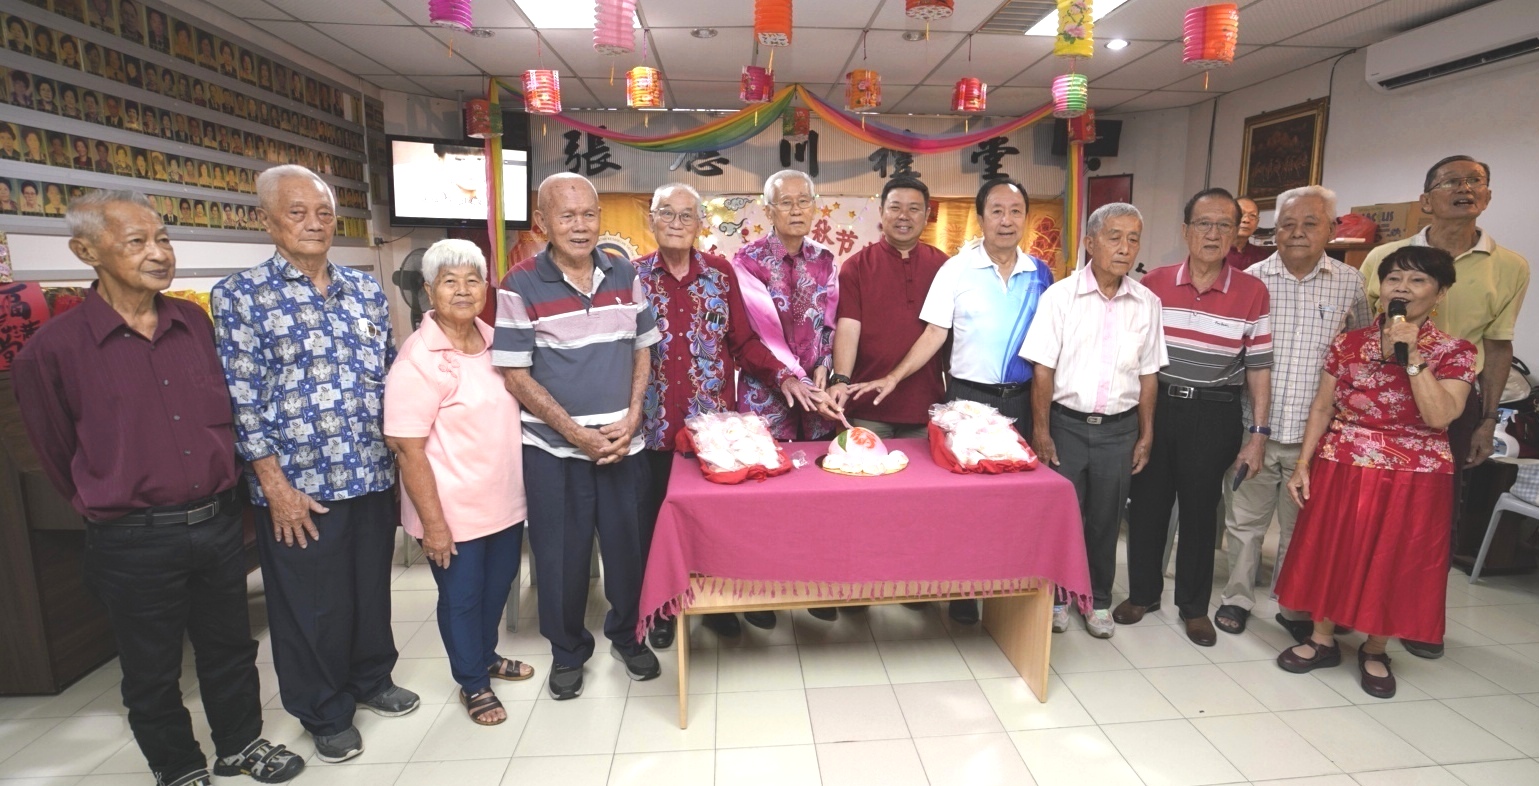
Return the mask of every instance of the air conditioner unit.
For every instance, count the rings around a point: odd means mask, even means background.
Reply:
[[[1392,92],[1457,74],[1486,73],[1494,69],[1539,61],[1539,4],[1531,0],[1497,0],[1366,47],[1365,77],[1370,86],[1381,92]]]

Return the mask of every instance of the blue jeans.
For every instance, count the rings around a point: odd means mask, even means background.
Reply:
[[[452,676],[468,696],[490,687],[489,669],[498,662],[499,625],[511,586],[518,573],[524,527],[521,523],[495,533],[454,545],[458,553],[452,556],[446,570],[429,560],[429,565],[438,588],[437,621],[448,654]]]

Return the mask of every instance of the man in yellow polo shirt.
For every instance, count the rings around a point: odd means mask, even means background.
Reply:
[[[1472,342],[1478,350],[1479,387],[1469,398],[1464,412],[1448,429],[1451,450],[1464,468],[1484,462],[1491,454],[1499,400],[1512,363],[1515,323],[1529,283],[1528,263],[1522,256],[1498,245],[1476,222],[1491,200],[1489,166],[1468,156],[1456,155],[1441,159],[1427,173],[1420,202],[1423,211],[1432,215],[1432,224],[1408,239],[1379,246],[1370,252],[1362,267],[1369,302],[1376,304],[1379,298],[1378,264],[1392,251],[1408,245],[1433,246],[1454,256],[1457,280],[1432,318],[1441,330]],[[1417,656],[1432,658],[1441,657],[1444,645],[1406,641],[1406,649]],[[1460,472],[1455,472],[1455,517],[1458,513]]]

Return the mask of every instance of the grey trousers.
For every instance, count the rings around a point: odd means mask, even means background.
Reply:
[[[1094,609],[1109,609],[1116,567],[1116,549],[1122,514],[1131,486],[1132,452],[1138,436],[1138,417],[1130,416],[1116,422],[1092,425],[1055,411],[1050,414],[1050,434],[1056,446],[1059,462],[1053,469],[1073,482],[1081,509]]]
[[[1229,577],[1222,593],[1221,604],[1238,606],[1248,611],[1253,609],[1255,602],[1254,584],[1261,564],[1263,540],[1275,514],[1280,528],[1277,556],[1270,586],[1275,589],[1276,582],[1282,571],[1285,556],[1299,512],[1288,493],[1286,486],[1301,452],[1301,443],[1279,443],[1267,441],[1261,466],[1230,495],[1225,513],[1225,549],[1228,561]]]

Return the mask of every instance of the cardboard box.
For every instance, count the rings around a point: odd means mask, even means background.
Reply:
[[[1405,239],[1418,232],[1431,222],[1431,215],[1422,212],[1419,201],[1399,203],[1390,203],[1353,207],[1350,212],[1356,214],[1365,216],[1376,223],[1379,229],[1378,241],[1382,243]]]

